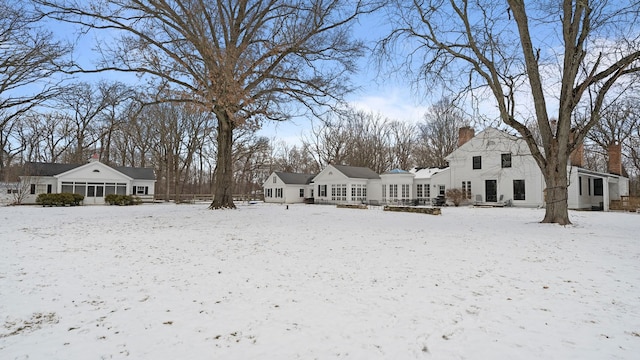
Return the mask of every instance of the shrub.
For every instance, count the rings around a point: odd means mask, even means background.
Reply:
[[[84,200],[84,196],[79,194],[65,193],[59,193],[55,194],[51,193],[52,194],[39,194],[36,199],[36,203],[45,206],[75,206],[80,205],[83,200]]]
[[[448,189],[445,194],[446,198],[452,202],[455,206],[459,206],[466,198],[465,192],[462,189],[458,188],[451,188],[453,189]]]
[[[105,196],[105,202],[111,205],[118,205],[122,206],[131,205],[137,205],[141,203],[141,199],[137,196],[123,195],[113,194],[109,194]]]

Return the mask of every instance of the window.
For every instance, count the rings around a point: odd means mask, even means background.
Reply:
[[[332,184],[331,187],[331,199],[335,201],[346,201],[347,193],[347,188],[346,184]]]
[[[408,199],[410,196],[410,185],[408,184],[402,184],[401,189],[401,194],[403,199]]]
[[[276,190],[275,192],[276,196],[274,197],[278,198],[282,198],[283,196],[283,189],[281,188],[277,188],[274,190]]]
[[[271,188],[267,188],[266,190],[265,188],[265,197],[271,198],[272,196],[272,190]]]
[[[327,195],[327,185],[318,185],[318,197],[326,197]]]
[[[30,194],[32,194],[51,193],[52,188],[51,184],[30,184]]]
[[[430,198],[430,184],[426,184],[424,185],[425,195],[424,193],[425,198]]]
[[[61,191],[64,193],[73,193],[73,183],[71,182],[62,182],[62,184]],[[113,193],[115,193],[115,184],[112,185],[114,185],[113,189]],[[106,193],[109,194],[109,192]]]
[[[473,162],[473,169],[481,169],[481,156],[475,156],[472,158]]]
[[[299,197],[304,198],[304,190],[303,188],[299,190]]]
[[[597,196],[603,196],[603,179],[601,178],[595,178],[593,184],[594,182],[594,195]]]
[[[423,184],[417,184],[416,193],[417,198],[423,198]]]
[[[525,200],[525,180],[513,180],[513,196],[514,200]]]
[[[276,182],[277,184],[277,177],[274,175],[272,182],[275,184]]]
[[[362,184],[352,184],[351,187],[351,200],[354,201],[365,201],[366,199],[366,185]]]
[[[470,199],[471,199],[471,182],[469,181],[462,181],[462,190],[465,197],[465,198]]]
[[[131,192],[135,195],[148,195],[148,186],[133,186],[133,191]]]
[[[439,185],[439,195],[440,195],[444,196],[445,194],[445,185]]]
[[[384,184],[382,186],[382,198],[385,199],[386,199],[387,195],[386,197],[387,190],[386,192],[387,188],[387,186],[388,185]]]
[[[398,185],[396,184],[393,184],[389,185],[389,197],[392,198],[397,198],[398,196]]]
[[[501,167],[504,168],[511,168],[512,164],[511,163],[511,153],[504,153],[506,154],[501,154]]]
[[[578,181],[579,191],[579,195],[582,195],[582,178],[580,175]]]

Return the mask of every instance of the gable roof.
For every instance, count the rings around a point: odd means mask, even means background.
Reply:
[[[26,174],[29,176],[53,176],[61,174],[88,164],[64,164],[54,163],[32,162],[27,162],[25,165]],[[102,165],[107,166],[125,175],[138,180],[155,180],[155,174],[152,168],[117,167],[112,167],[101,163]]]
[[[366,167],[358,167],[342,165],[331,165],[346,176],[350,178],[374,179],[380,179],[379,175],[372,170]]]
[[[286,184],[295,184],[306,185],[310,183],[312,179],[317,175],[313,174],[291,173],[279,172],[274,173]]]
[[[114,169],[134,179],[139,180],[155,180],[155,174],[153,168],[147,168],[125,167],[111,167]]]
[[[454,154],[461,152],[463,153],[471,148],[478,146],[478,142],[479,144],[485,143],[485,146],[489,145],[493,145],[493,139],[502,139],[515,142],[525,141],[521,138],[511,134],[504,130],[499,129],[494,127],[487,127],[460,146],[455,149],[449,154],[445,156],[445,160],[450,161],[454,158]],[[528,151],[528,146],[525,150]]]
[[[32,162],[27,162],[25,165],[25,173],[29,176],[53,176],[69,171],[78,167],[82,166],[84,164],[64,164],[54,163]]]

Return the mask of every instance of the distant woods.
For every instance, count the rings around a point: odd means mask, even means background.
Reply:
[[[203,113],[185,103],[164,103],[145,105],[151,95],[138,92],[124,84],[116,82],[101,82],[94,84],[80,82],[70,85],[50,100],[47,107],[35,107],[7,121],[2,133],[11,145],[3,148],[2,181],[14,181],[20,165],[27,161],[70,163],[84,163],[95,153],[105,163],[119,166],[150,167],[155,169],[158,181],[155,193],[165,198],[183,194],[211,194],[217,147],[217,133],[213,114]],[[258,135],[258,127],[247,126],[238,129],[232,150],[234,194],[260,194],[262,183],[272,171],[317,173],[328,164],[343,164],[368,167],[379,173],[398,168],[407,170],[413,167],[443,167],[447,165],[445,157],[457,147],[458,129],[472,122],[446,97],[431,106],[419,121],[412,123],[387,118],[380,114],[351,108],[334,112],[314,122],[295,144]],[[617,112],[603,118],[603,122],[590,133],[585,154],[585,165],[593,170],[606,171],[606,147],[613,141],[622,141],[625,154],[625,166],[630,173],[640,168],[640,136],[637,120],[640,109],[628,100],[625,106],[612,107]]]

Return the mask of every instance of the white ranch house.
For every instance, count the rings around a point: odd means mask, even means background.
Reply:
[[[315,203],[347,204],[431,204],[434,198],[444,195],[447,189],[460,188],[465,192],[467,204],[500,206],[541,207],[545,206],[544,192],[545,184],[542,174],[523,139],[494,128],[488,128],[476,135],[471,127],[460,128],[458,148],[446,157],[449,167],[443,169],[433,168],[417,168],[407,171],[396,169],[379,175],[367,168],[341,165],[329,165],[317,175],[306,182],[288,183],[286,179],[307,176],[303,174],[273,173],[264,185],[265,201],[285,203],[301,202],[308,197],[313,198]],[[629,194],[629,180],[622,175],[620,145],[610,148],[610,164],[608,173],[595,172],[581,168],[582,148],[572,154],[571,163],[566,166],[570,180],[568,203],[570,209],[601,209],[607,211],[611,200],[617,200]],[[284,189],[292,189],[292,197],[276,196],[272,194],[283,194]]]
[[[20,177],[22,186],[29,193],[24,197],[23,204],[36,203],[37,194],[46,193],[77,193],[85,196],[83,203],[86,205],[105,204],[104,197],[109,194],[136,195],[144,201],[152,201],[155,190],[155,174],[152,168],[118,167],[111,167],[93,158],[90,162],[83,164],[31,163],[25,164],[25,175]]]
[[[273,172],[263,184],[264,194],[264,201],[271,203],[302,203],[306,199],[314,198],[313,192],[313,188],[309,186],[310,182],[316,176],[311,174],[287,173],[283,172]]]

